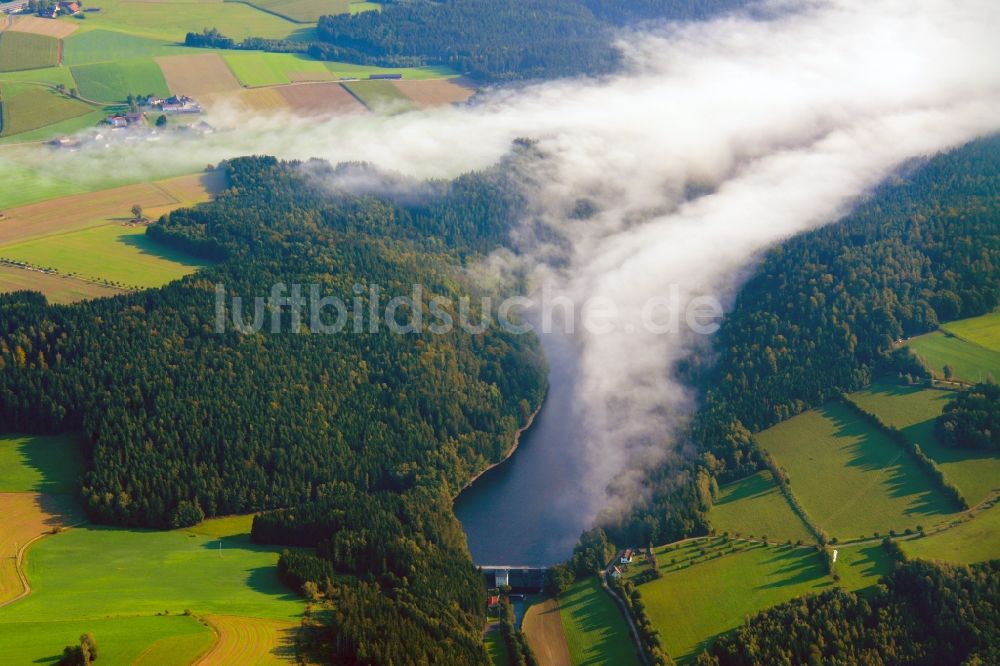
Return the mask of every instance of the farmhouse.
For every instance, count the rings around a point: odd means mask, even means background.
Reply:
[[[176,95],[162,101],[160,108],[166,113],[201,113],[201,108],[191,97],[185,96],[176,96]]]
[[[633,549],[629,548],[624,550],[621,555],[619,559],[620,564],[626,565],[631,563],[634,555]]]
[[[114,128],[123,128],[127,127],[129,123],[126,117],[118,115],[109,117],[106,122]]]
[[[59,2],[57,6],[57,12],[66,14],[71,15],[75,15],[80,13],[81,9],[78,3],[74,2]]]
[[[623,573],[621,569],[617,566],[612,566],[611,570],[610,575],[613,579],[618,580],[622,577]]]

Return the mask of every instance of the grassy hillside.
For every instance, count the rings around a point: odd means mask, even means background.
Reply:
[[[2,104],[2,135],[7,136],[16,135],[89,114],[95,109],[84,103],[56,93],[44,87],[19,83],[2,83],[0,87],[0,104]]]
[[[973,519],[943,532],[922,538],[901,542],[903,549],[910,557],[944,561],[954,563],[967,564],[995,559],[1000,555],[1000,506],[993,506],[981,512]]]
[[[862,420],[846,406],[832,403],[819,409],[808,411],[758,434],[760,443],[788,473],[792,490],[812,519],[831,535],[842,541],[894,530],[898,531],[938,522],[956,509],[918,467],[910,455],[886,436]]]
[[[974,505],[984,498],[993,489],[1000,486],[1000,454],[982,450],[950,448],[940,444],[934,435],[934,423],[946,404],[956,396],[954,392],[905,386],[891,383],[879,383],[866,390],[850,395],[850,399],[864,409],[879,416],[884,422],[901,430],[908,441],[918,443],[927,455],[936,462],[949,480],[956,485],[970,505]]]
[[[819,554],[811,548],[767,547],[756,545],[734,544],[737,550],[731,553],[726,545],[715,552],[725,553],[716,558],[711,552],[707,559],[699,554],[706,542],[697,542],[657,550],[656,555],[663,577],[638,587],[648,615],[660,634],[668,653],[680,663],[690,663],[715,637],[740,625],[746,615],[807,593],[820,591],[833,585]]]
[[[936,377],[943,378],[945,365],[950,366],[956,379],[972,383],[985,381],[991,377],[995,379],[1000,375],[1000,351],[993,350],[968,341],[944,331],[936,331],[931,333],[913,338],[906,343],[908,347],[931,368]]]
[[[767,536],[770,540],[781,541],[785,540],[811,542],[815,539],[800,518],[793,511],[768,470],[764,470],[754,475],[722,486],[719,497],[715,502],[709,514],[709,521],[718,533],[729,532],[732,536],[738,533],[744,535]]]
[[[952,322],[941,326],[941,329],[953,335],[966,341],[996,352],[1000,352],[1000,310],[983,316]]]
[[[575,582],[560,598],[560,613],[572,661],[576,665],[612,664],[626,666],[640,663],[625,620],[619,608],[603,588],[595,575]]]

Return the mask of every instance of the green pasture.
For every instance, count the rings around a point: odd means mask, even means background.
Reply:
[[[116,666],[136,663],[161,665],[190,663],[213,643],[215,638],[212,631],[193,617],[180,615],[159,616],[152,615],[62,620],[12,620],[0,623],[0,649],[4,656],[4,664],[55,664],[66,645],[78,644],[80,634],[93,633],[99,650],[97,663]],[[58,607],[53,607],[53,618],[61,617]]]
[[[75,33],[64,40],[63,64],[70,66],[165,56],[186,54],[205,51],[200,49],[189,49],[169,40],[152,38],[104,29],[94,29],[89,31]]]
[[[2,104],[3,136],[13,136],[72,119],[92,114],[96,109],[92,106],[56,93],[45,87],[22,83],[1,83],[0,88],[0,106]]]
[[[792,491],[813,520],[831,536],[842,541],[907,529],[939,522],[957,509],[918,466],[911,455],[844,405],[832,403],[821,408],[806,412],[758,434],[758,441],[788,473]]]
[[[987,348],[966,340],[944,331],[937,331],[910,339],[906,345],[930,367],[937,378],[944,378],[944,366],[950,366],[955,378],[973,383],[984,381],[990,378],[1000,379],[1000,351]]]
[[[709,521],[718,533],[728,532],[732,535],[739,534],[745,535],[766,536],[773,541],[812,542],[815,538],[791,507],[769,471],[765,470],[746,478],[722,486],[718,497],[709,513]]]
[[[487,634],[485,638],[485,646],[492,666],[509,666],[510,662],[510,652],[499,628],[497,628]]]
[[[54,269],[59,273],[131,287],[148,288],[160,286],[189,274],[206,265],[203,261],[156,243],[146,236],[144,226],[126,226],[118,222],[108,224],[63,234],[36,239],[0,248],[0,257],[28,263],[35,266]]]
[[[142,59],[122,62],[100,63],[76,66],[71,69],[81,95],[86,98],[103,102],[122,102],[130,95],[146,95],[153,94],[163,97],[169,96],[170,92],[162,72],[156,62],[152,60]]]
[[[83,458],[78,437],[71,435],[41,436],[0,434],[0,492],[21,492],[72,493],[76,491],[78,478],[83,469]]]
[[[942,325],[941,329],[957,337],[990,350],[1000,353],[1000,310],[983,316],[956,321]]]
[[[351,14],[358,14],[369,11],[381,11],[382,7],[382,4],[378,2],[373,2],[363,1],[361,2],[351,2],[349,9]]]
[[[118,32],[158,40],[182,43],[188,32],[200,32],[205,28],[216,28],[226,36],[239,40],[252,36],[268,38],[308,41],[314,37],[315,30],[243,3],[204,2],[185,0],[168,0],[160,2],[148,2],[125,0],[102,0],[100,13],[89,14],[80,29],[90,31],[96,29]],[[80,38],[75,35],[66,41]]]
[[[638,586],[647,614],[660,634],[669,655],[680,663],[690,663],[720,635],[741,625],[746,616],[810,592],[819,592],[833,585],[820,554],[811,548],[734,544],[736,552],[702,558],[696,563],[679,567],[670,564],[670,560],[689,558],[705,546],[704,541],[657,551],[658,564],[663,573],[661,578]],[[719,552],[728,551],[728,543]]]
[[[910,557],[942,561],[959,564],[968,564],[995,559],[1000,555],[1000,506],[995,505],[978,513],[975,518],[939,533],[916,539],[901,542],[903,549]]]
[[[864,409],[879,416],[884,422],[901,430],[907,439],[920,445],[921,449],[936,463],[945,475],[959,490],[970,505],[978,504],[993,489],[1000,486],[1000,454],[977,449],[948,448],[940,444],[934,435],[934,423],[946,404],[956,397],[957,392],[906,386],[887,382],[875,384],[867,390],[850,395],[850,399]]]
[[[297,23],[304,23],[315,24],[322,15],[329,15],[344,14],[351,11],[351,0],[246,0],[247,4],[279,15]]]
[[[249,539],[249,520],[245,520],[220,537],[193,530],[160,531],[94,526],[79,527],[45,538],[32,546],[26,572],[33,588],[31,595],[11,606],[0,609],[0,636],[6,633],[3,626],[12,622],[43,622],[55,618],[85,619],[162,613],[181,614],[186,608],[197,614],[220,614],[292,620],[303,611],[302,600],[278,581],[276,565],[280,549],[255,545]]]
[[[875,585],[882,576],[890,572],[892,568],[892,561],[884,547],[879,542],[862,546],[844,548],[833,546],[838,552],[834,571],[840,578],[839,584],[846,589],[853,591],[864,591]]]
[[[601,585],[597,576],[591,576],[573,584],[559,599],[560,613],[572,661],[575,666],[606,664],[625,666],[640,663],[625,620],[620,609]]]
[[[0,72],[27,70],[51,67],[59,64],[59,40],[49,36],[23,32],[6,31],[0,34]]]
[[[332,61],[325,61],[324,65],[337,78],[349,79],[351,78],[366,79],[373,74],[386,73],[400,73],[406,80],[422,80],[448,78],[454,78],[459,75],[451,68],[440,66],[431,66],[412,68],[389,68],[361,65]]]

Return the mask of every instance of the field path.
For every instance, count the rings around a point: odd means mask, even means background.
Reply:
[[[203,617],[218,636],[218,640],[213,648],[196,662],[196,666],[221,666],[233,664],[286,664],[295,662],[294,635],[297,625],[292,622],[278,620],[233,616],[212,615]]]
[[[606,573],[603,569],[600,573],[600,583],[603,590],[613,598],[620,611],[623,615],[628,625],[631,637],[641,662],[645,666],[652,666],[649,660],[649,658],[643,645],[631,614],[628,610],[623,600],[608,586],[606,578]]]

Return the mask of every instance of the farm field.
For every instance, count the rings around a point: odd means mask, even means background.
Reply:
[[[167,85],[172,93],[194,96],[205,94],[241,90],[241,85],[220,55],[213,53],[205,53],[194,55],[181,55],[157,58],[156,60],[163,72]]]
[[[318,116],[335,114],[340,115],[348,113],[367,113],[366,108],[338,83],[306,83],[280,87],[273,89],[280,94],[287,104],[294,112],[305,115]]]
[[[522,622],[522,630],[532,650],[540,663],[549,666],[570,666],[571,662],[565,632],[560,615],[559,602],[554,599],[546,599],[545,601],[533,604],[527,611]]]
[[[721,486],[719,496],[709,514],[709,520],[717,533],[728,532],[732,535],[739,533],[743,535],[767,536],[771,541],[814,542],[815,538],[791,507],[769,471],[765,470],[746,478]]]
[[[167,0],[160,2],[147,2],[128,0],[101,0],[102,12],[88,16],[85,29],[101,29],[120,32],[155,39],[182,42],[187,32],[199,32],[206,27],[215,27],[228,37],[239,40],[252,36],[279,39],[294,38],[305,42],[314,34],[314,30],[243,3],[203,2],[196,0]]]
[[[59,65],[59,40],[49,36],[29,32],[7,31],[0,34],[0,72],[24,70],[43,68]]]
[[[573,584],[560,598],[560,614],[572,663],[577,666],[587,665],[612,664],[623,666],[640,663],[625,620],[619,608],[603,588],[597,576],[590,576]]]
[[[75,493],[79,474],[84,466],[79,443],[73,435],[42,436],[32,435],[2,435],[0,439],[0,492],[35,492],[69,494]]]
[[[206,52],[202,49],[191,49],[180,46],[172,40],[164,40],[102,29],[90,29],[84,32],[78,32],[65,39],[63,45],[63,64],[70,66],[124,60]]]
[[[97,298],[117,295],[125,291],[112,287],[88,282],[65,276],[42,273],[9,266],[0,265],[0,293],[28,290],[42,292],[46,297],[49,303],[64,304]]]
[[[952,322],[942,325],[941,329],[953,335],[966,341],[996,352],[1000,352],[1000,310],[983,316]]]
[[[824,407],[806,412],[758,434],[758,441],[788,473],[792,491],[813,520],[831,536],[841,541],[938,523],[958,508],[951,503],[917,465],[909,453],[843,405],[831,402]]]
[[[147,237],[145,226],[130,226],[117,222],[31,241],[21,244],[0,247],[0,258],[21,262],[54,270],[63,275],[77,276],[83,279],[110,283],[114,286],[128,289],[157,287],[187,275],[208,264],[204,261],[156,243]]]
[[[471,85],[463,84],[461,79],[421,80],[402,80],[393,82],[396,88],[419,108],[430,108],[467,101],[474,93],[474,89]]]
[[[115,63],[100,63],[72,67],[72,73],[82,96],[99,102],[122,102],[130,95],[145,95],[154,94],[166,98],[170,93],[162,72],[155,62],[150,60],[135,60]]]
[[[206,95],[199,98],[204,107],[211,110],[233,111],[243,113],[273,113],[290,112],[290,108],[287,101],[277,88],[265,87],[211,95]]]
[[[2,104],[2,133],[5,137],[19,134],[92,113],[95,108],[80,101],[68,98],[40,86],[18,83],[3,83],[0,87],[0,104]]]
[[[901,542],[903,549],[910,557],[942,561],[959,564],[968,564],[995,559],[1000,551],[1000,505],[995,505],[978,513],[975,518],[940,533]]]
[[[937,331],[910,339],[906,345],[931,368],[936,378],[944,378],[944,365],[952,367],[955,378],[972,383],[984,381],[991,377],[996,378],[1000,377],[1000,352],[973,343],[943,331]]]
[[[66,21],[62,21],[47,19],[31,15],[23,15],[15,18],[14,24],[9,30],[13,32],[25,32],[57,38],[59,39],[67,37],[75,32],[79,25]]]
[[[63,646],[77,644],[82,633],[93,632],[99,649],[99,663],[116,666],[137,663],[161,666],[188,663],[188,658],[195,658],[199,653],[195,648],[204,651],[215,640],[214,632],[193,617],[181,615],[156,616],[149,615],[112,618],[96,618],[59,621],[23,621],[0,625],[0,643],[3,647],[5,662],[13,664],[54,663],[61,654]]]
[[[49,533],[54,529],[78,523],[83,517],[74,497],[70,495],[46,494],[34,492],[9,492],[5,490],[0,493],[0,512],[2,512],[4,529],[0,533],[0,604],[8,602],[24,592],[23,585],[15,567],[14,555],[32,540]]]
[[[290,20],[300,23],[308,23],[315,24],[322,15],[333,15],[351,12],[351,0],[247,0],[248,4],[280,15]]]
[[[952,448],[941,445],[934,435],[934,423],[946,404],[957,396],[955,392],[906,386],[889,383],[877,383],[866,390],[850,395],[850,399],[864,409],[879,416],[884,422],[901,430],[908,441],[915,442],[939,467],[945,475],[959,490],[970,506],[974,506],[996,487],[1000,487],[1000,455],[983,450]]]
[[[349,82],[343,84],[345,88],[371,110],[387,112],[401,112],[413,109],[415,105],[391,80],[369,80],[365,81]]]
[[[131,217],[130,209],[133,204],[141,205],[148,216],[159,214],[183,203],[163,189],[151,183],[142,183],[93,192],[60,197],[7,210],[5,219],[0,222],[0,246],[6,246],[45,236],[70,232],[102,224],[116,219],[120,221]],[[207,193],[199,200],[207,200]],[[187,201],[193,203],[196,199]]]
[[[457,73],[447,67],[439,66],[427,66],[415,68],[385,68],[332,61],[325,61],[324,65],[336,78],[345,79],[357,78],[366,79],[374,74],[385,73],[399,73],[403,75],[403,80],[426,80],[458,77]]]
[[[262,665],[271,664],[294,663],[294,634],[297,624],[289,621],[256,618],[210,615],[205,618],[218,634],[218,642],[203,658],[197,661],[198,666],[226,666],[232,664],[251,664]]]
[[[672,567],[669,563],[671,557],[686,558],[700,545],[686,544],[668,550],[661,548],[656,551],[658,563],[663,573],[662,578],[637,586],[651,621],[659,631],[667,652],[679,663],[691,663],[717,636],[741,625],[747,615],[807,593],[819,592],[833,585],[820,556],[815,550],[807,548],[746,546],[737,552],[681,568]]]

